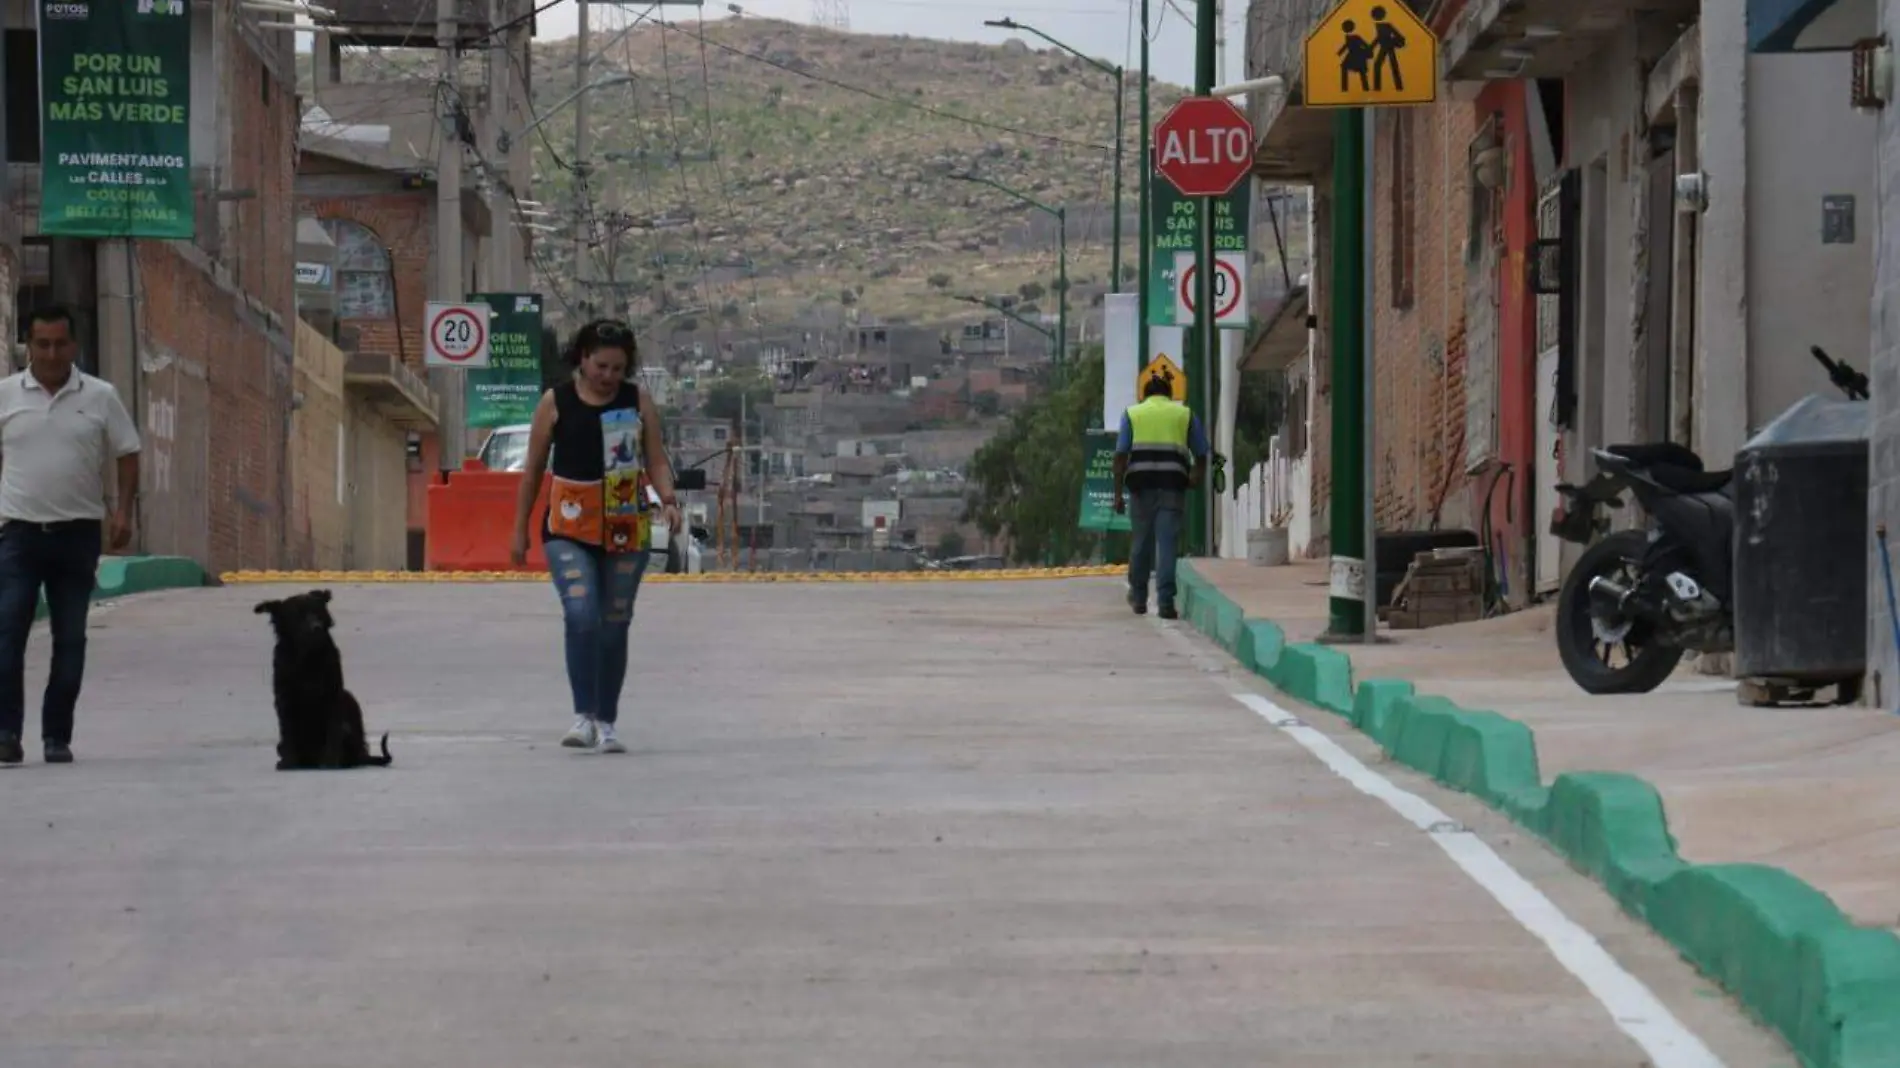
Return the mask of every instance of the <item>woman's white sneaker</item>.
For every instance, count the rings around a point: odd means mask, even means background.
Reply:
[[[597,744],[598,736],[596,721],[590,717],[578,717],[574,724],[562,739],[561,745],[570,748],[593,748]]]
[[[598,751],[604,754],[625,754],[627,750],[623,743],[619,740],[613,724],[601,723],[598,729]]]

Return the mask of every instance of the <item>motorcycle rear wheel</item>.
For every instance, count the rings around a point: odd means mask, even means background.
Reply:
[[[1568,674],[1585,692],[1596,695],[1649,693],[1668,679],[1684,655],[1684,649],[1660,641],[1649,625],[1640,620],[1594,620],[1590,584],[1593,579],[1602,576],[1626,585],[1636,582],[1636,567],[1647,545],[1647,534],[1634,530],[1616,532],[1589,547],[1578,560],[1562,586],[1557,605],[1556,632],[1559,655]],[[1613,641],[1606,638],[1604,631],[1621,632]],[[1617,651],[1623,651],[1623,664],[1616,664]]]

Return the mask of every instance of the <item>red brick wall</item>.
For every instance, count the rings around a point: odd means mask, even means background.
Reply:
[[[285,349],[275,349],[256,309],[240,314],[243,304],[168,242],[138,242],[137,263],[142,343],[148,353],[172,352],[204,370],[203,419],[178,420],[164,446],[178,475],[173,509],[179,517],[203,513],[209,528],[200,562],[211,571],[292,566],[299,562],[285,551],[286,445],[290,364],[287,333],[279,331]],[[233,32],[222,42],[230,72],[231,98],[224,102],[233,123],[232,159],[222,187],[232,192],[253,191],[255,196],[200,206],[207,214],[221,212],[229,221],[218,242],[219,256],[236,287],[279,317],[286,329],[294,321],[292,192],[297,114],[294,93],[275,81],[247,43]],[[155,390],[174,367],[141,375],[141,391]]]
[[[1444,527],[1468,526],[1472,521],[1463,458],[1465,408],[1463,332],[1466,300],[1464,256],[1469,190],[1466,150],[1479,125],[1475,105],[1446,99],[1433,106],[1382,111],[1377,118],[1377,155],[1373,162],[1375,206],[1376,410],[1375,502],[1380,530],[1416,529],[1431,526],[1435,516]]]
[[[294,89],[280,85],[246,40],[233,28],[223,43],[230,61],[231,95],[223,105],[232,122],[231,166],[223,182],[230,191],[254,191],[256,195],[231,202],[226,208],[234,223],[226,232],[221,254],[238,287],[280,313],[288,329],[294,314],[294,216],[287,209],[293,198],[298,118]]]
[[[208,401],[203,425],[178,424],[172,446],[175,464],[189,463],[193,451],[202,450],[205,466],[203,489],[209,526],[205,566],[212,571],[294,565],[282,552],[286,498],[284,456],[288,394],[289,357],[274,350],[264,333],[239,318],[237,301],[166,244],[145,241],[139,245],[139,268],[144,298],[141,323],[149,347],[169,349],[205,367]]]

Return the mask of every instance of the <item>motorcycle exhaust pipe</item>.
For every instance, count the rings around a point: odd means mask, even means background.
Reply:
[[[1655,624],[1663,619],[1662,609],[1647,598],[1638,595],[1636,590],[1602,576],[1591,579],[1588,590],[1592,611],[1614,620],[1639,620]]]
[[[1615,618],[1621,618],[1630,614],[1629,603],[1633,591],[1606,577],[1596,576],[1590,582],[1588,588],[1591,604],[1598,610]]]

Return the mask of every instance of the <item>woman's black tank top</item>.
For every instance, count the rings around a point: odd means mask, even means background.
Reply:
[[[554,476],[574,481],[594,481],[603,478],[605,467],[601,417],[604,412],[630,408],[637,412],[639,407],[638,387],[631,383],[623,383],[614,399],[602,406],[591,405],[580,396],[575,383],[568,381],[553,388],[558,417],[551,436],[550,468]]]
[[[553,387],[557,417],[551,436],[550,472],[557,478],[577,482],[590,482],[602,480],[605,474],[605,451],[601,420],[603,413],[624,409],[639,410],[639,392],[636,384],[623,382],[614,398],[605,405],[594,406],[582,398],[575,383],[571,380]],[[544,540],[548,535],[547,518],[544,510],[542,529]]]

